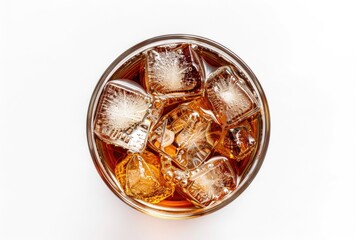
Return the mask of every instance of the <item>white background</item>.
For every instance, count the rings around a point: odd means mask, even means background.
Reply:
[[[359,111],[360,51],[359,6],[356,1],[226,1],[197,1],[193,0],[161,1],[38,1],[1,1],[0,7],[0,239],[360,239],[359,148]],[[270,107],[272,124],[271,141],[264,164],[254,181],[242,195],[228,206],[211,215],[191,220],[175,221],[154,218],[135,211],[120,201],[105,185],[95,170],[87,147],[85,123],[88,104],[93,90],[102,73],[115,58],[131,46],[147,38],[168,33],[190,33],[210,38],[226,46],[240,56],[254,71],[266,92]]]

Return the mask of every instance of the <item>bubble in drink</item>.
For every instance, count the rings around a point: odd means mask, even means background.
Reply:
[[[221,200],[228,195],[235,189],[236,185],[236,175],[233,170],[227,158],[223,157],[214,157],[209,160],[195,171],[189,179],[189,184],[182,189],[184,193],[191,202],[198,206],[204,207],[215,203],[216,202]]]
[[[174,185],[164,179],[160,169],[160,163],[159,158],[149,151],[145,151],[141,154],[131,154],[125,159],[116,166],[115,171],[115,175],[127,195],[133,197],[137,199],[146,201],[152,203],[157,203],[173,194],[175,189]]]
[[[147,95],[145,91],[137,84],[126,80],[115,80],[107,83],[102,96],[95,119],[95,127],[94,132],[104,141],[130,150],[134,152],[141,152],[145,147],[148,133],[154,119],[154,113],[159,114],[159,109],[154,110],[153,102],[151,97]]]
[[[165,96],[168,98],[193,96],[201,94],[203,87],[203,72],[197,55],[190,45],[186,44],[179,44],[177,45],[169,45],[157,47],[146,52],[146,69],[145,77],[147,81],[145,82],[150,93],[159,96]]]
[[[254,114],[258,109],[255,98],[246,85],[243,79],[236,75],[232,69],[228,66],[224,66],[219,68],[211,74],[206,82],[205,87],[207,97],[210,102],[217,117],[220,122],[225,125],[234,126],[242,120]]]
[[[215,145],[219,142],[221,134],[221,126],[214,121],[213,117],[201,110],[198,100],[194,102],[186,103],[179,106],[161,118],[158,124],[154,128],[154,130],[149,139],[149,143],[158,151],[166,154],[172,158],[181,169],[189,170],[193,169],[201,165],[211,154]]]

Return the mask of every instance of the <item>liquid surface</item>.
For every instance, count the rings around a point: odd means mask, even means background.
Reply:
[[[186,207],[205,207],[220,202],[226,197],[230,196],[242,180],[253,161],[253,157],[257,149],[260,136],[261,118],[256,95],[244,74],[216,53],[201,46],[186,44],[161,45],[150,49],[134,57],[120,67],[111,77],[102,92],[95,116],[95,139],[98,152],[104,162],[116,177],[124,193],[135,199],[163,206],[179,208]]]

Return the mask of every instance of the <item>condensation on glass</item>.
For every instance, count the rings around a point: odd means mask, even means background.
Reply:
[[[200,216],[217,210],[234,200],[250,183],[260,168],[265,155],[269,139],[270,125],[267,101],[258,80],[249,68],[240,58],[224,47],[210,40],[200,37],[188,35],[167,35],[150,39],[136,45],[117,58],[104,73],[97,85],[90,102],[87,123],[87,134],[90,151],[97,170],[111,190],[122,200],[132,207],[145,213],[159,217],[179,219]]]

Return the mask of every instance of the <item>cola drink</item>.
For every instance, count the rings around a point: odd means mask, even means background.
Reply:
[[[91,120],[91,135],[102,169],[106,169],[106,174],[112,175],[121,197],[125,196],[141,203],[153,205],[177,211],[206,208],[218,205],[230,198],[248,179],[253,167],[258,163],[259,151],[264,154],[264,139],[268,138],[267,132],[268,124],[268,111],[264,96],[259,96],[262,92],[243,66],[239,66],[223,52],[199,43],[184,39],[168,43],[164,42],[143,48],[109,75],[99,90]]]

